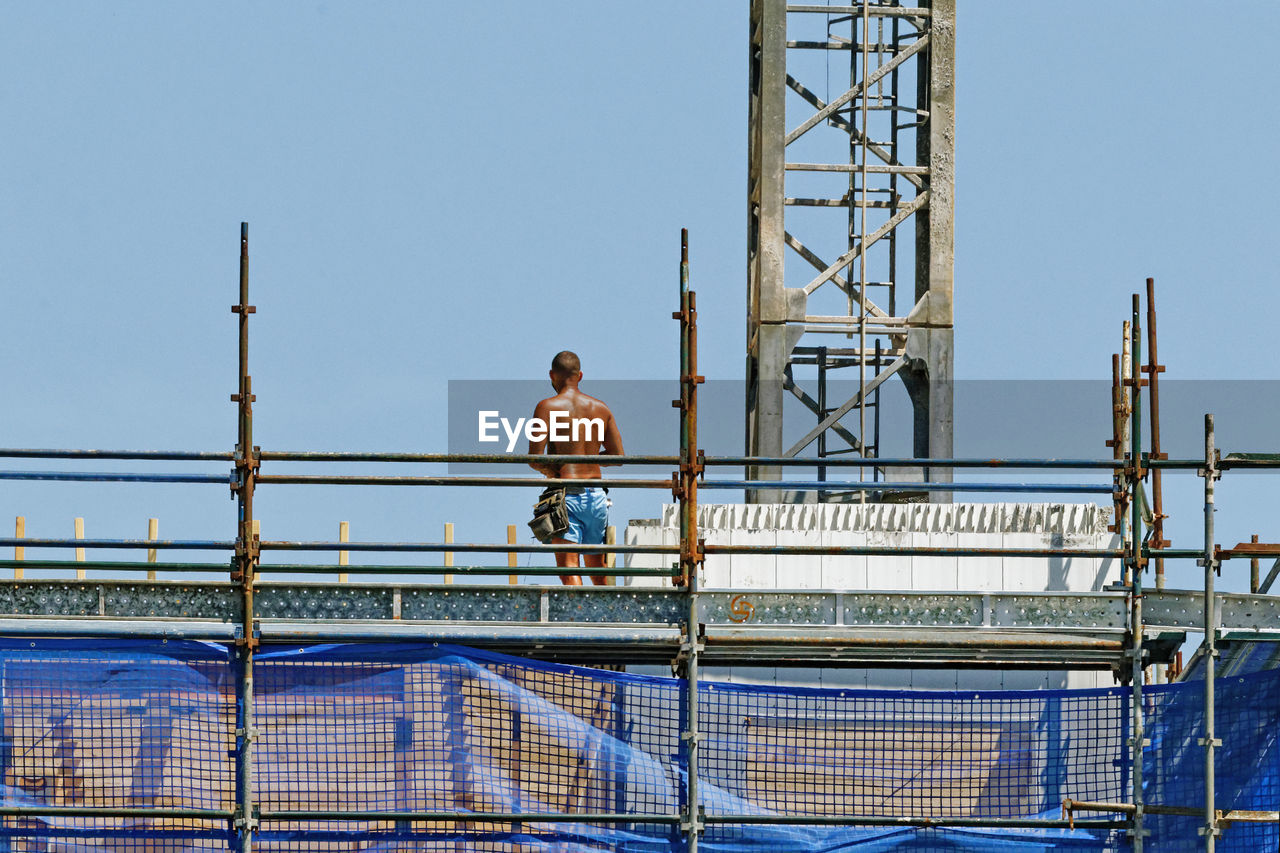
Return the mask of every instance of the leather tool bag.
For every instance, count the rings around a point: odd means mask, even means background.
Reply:
[[[532,519],[528,524],[534,535],[541,542],[548,545],[554,537],[562,536],[568,529],[569,522],[565,498],[566,493],[564,487],[548,487],[540,496],[534,506]]]

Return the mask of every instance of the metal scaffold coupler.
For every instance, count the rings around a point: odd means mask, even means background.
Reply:
[[[705,829],[705,808],[699,805],[696,814],[691,821],[688,817],[682,817],[680,824],[680,831],[684,833],[689,833],[691,832],[701,834]]]

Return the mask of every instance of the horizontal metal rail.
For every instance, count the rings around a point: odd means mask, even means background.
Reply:
[[[259,485],[340,485],[438,487],[514,487],[547,488],[558,486],[653,489],[668,490],[673,488],[673,479],[570,479],[526,477],[363,475],[263,474],[255,478]],[[776,488],[806,491],[828,491],[833,490],[875,492],[918,491],[941,491],[967,493],[1053,493],[1112,494],[1115,488],[1112,484],[963,482],[921,482],[897,483],[850,481],[705,480],[700,483],[702,489],[725,490]],[[192,473],[167,473],[27,471],[0,471],[0,480],[27,481],[128,482],[235,485],[235,474],[215,475]]]
[[[701,462],[707,466],[741,467],[750,466],[788,467],[854,467],[951,469],[956,468],[991,468],[1102,470],[1122,470],[1130,463],[1124,459],[1090,458],[973,457],[941,458],[873,457],[763,457],[706,455]],[[505,454],[454,453],[287,451],[260,451],[258,459],[264,462],[360,462],[444,464],[506,464],[527,465],[533,463],[624,465],[636,466],[675,465],[679,463],[678,455],[652,454],[628,456],[604,455]],[[233,452],[0,448],[0,458],[132,460],[149,461],[211,461],[234,462]],[[1240,452],[1225,454],[1218,466],[1222,469],[1257,469],[1280,468],[1280,454]],[[1146,468],[1199,470],[1204,464],[1202,459],[1153,459],[1143,453],[1142,466]]]
[[[840,555],[969,556],[1116,558],[1124,555],[1123,549],[1089,548],[963,548],[912,546],[835,546],[765,545],[707,545],[703,547],[706,554],[739,554],[836,556]],[[294,551],[450,552],[496,553],[548,553],[567,552],[600,553],[679,554],[678,546],[652,545],[589,545],[581,544],[535,545],[475,543],[345,542],[264,540],[260,544],[261,550]],[[89,540],[68,540],[70,544]],[[0,546],[6,545],[6,540],[0,539]]]
[[[909,546],[772,545],[729,545],[705,544],[702,550],[707,554],[805,555],[812,556],[885,556],[960,557],[979,556],[1032,557],[1118,558],[1124,556],[1125,550],[1118,548],[1002,548]]]
[[[171,461],[235,461],[235,452],[222,451],[208,452],[194,451],[101,450],[87,449],[32,449],[6,448],[0,450],[0,458],[76,459],[131,460]]]
[[[232,810],[185,808],[136,807],[44,806],[35,804],[19,806],[0,806],[0,816],[37,817],[131,818],[140,817],[200,819],[209,820],[230,820],[233,816]]]
[[[678,824],[682,815],[658,814],[591,813],[549,813],[425,811],[263,810],[258,815],[260,821],[386,821],[391,822],[438,821],[453,821],[470,823],[519,823],[530,822],[553,823],[597,823]]]
[[[706,554],[739,554],[821,556],[1034,557],[1122,558],[1127,553],[1121,548],[995,548],[895,545],[863,546],[827,545],[750,545],[704,544]],[[265,551],[343,551],[401,553],[581,553],[673,555],[680,553],[677,545],[591,544],[430,543],[424,542],[357,542],[262,540],[259,547]],[[67,549],[73,548],[130,550],[135,549],[235,550],[235,541],[42,538],[0,537],[0,547]],[[195,562],[84,561],[26,559],[20,560],[0,560],[0,568],[199,572],[227,570],[229,564]],[[401,565],[277,564],[265,563],[262,570],[288,572],[408,573],[511,574],[511,567],[464,566],[452,567],[440,565],[406,566]],[[1194,549],[1145,549],[1144,556],[1168,559],[1200,559],[1204,553]],[[614,568],[592,573],[610,575],[666,575],[668,570]],[[520,573],[535,574],[534,567],[521,567]],[[1221,559],[1233,558],[1228,552]]]
[[[435,453],[372,452],[282,451],[260,451],[259,456],[260,461],[303,462],[372,462],[450,464],[528,464],[532,463],[626,465],[677,465],[680,457],[674,455],[630,455],[626,456],[586,454],[514,454]]]
[[[0,617],[0,636],[11,637],[70,638],[82,637],[213,641],[232,642],[240,635],[239,626],[231,622],[192,619],[187,617],[173,617],[166,619],[120,619],[92,617],[22,616]]]
[[[481,486],[547,488],[559,486],[575,486],[587,488],[632,488],[672,490],[673,479],[567,479],[532,477],[435,476],[321,475],[264,474],[256,477],[258,485],[282,484],[295,485],[362,485],[385,486],[444,486],[467,487]]]
[[[473,565],[453,566],[351,564],[281,564],[261,563],[258,568],[258,574],[280,573],[290,574],[333,573],[379,575],[453,574],[475,576],[508,576],[512,574],[539,577],[559,576],[574,572],[563,567],[547,566],[522,566],[518,567]],[[578,569],[593,575],[609,577],[671,577],[679,574],[679,569],[674,563],[671,567],[662,568],[620,567],[587,567]],[[84,563],[70,563],[69,565],[83,567]]]
[[[1010,828],[1045,828],[1120,829],[1127,826],[1126,822],[1106,819],[1076,820],[1072,828],[1066,819],[978,817],[903,817],[875,815],[708,815],[702,818],[707,825],[794,825],[821,826],[868,826]]]
[[[414,811],[300,810],[261,810],[257,817],[262,822],[348,821],[353,822],[398,822],[535,823],[633,824],[678,824],[683,815],[633,813],[578,813]],[[747,815],[717,814],[703,818],[708,825],[909,826],[930,826],[1034,828],[1122,828],[1125,822],[1102,820],[1066,820],[1023,818],[929,817],[898,817],[878,815]],[[96,807],[26,805],[0,807],[0,815],[21,817],[162,818],[220,821],[233,818],[231,810],[213,809],[145,807]],[[1183,810],[1170,809],[1168,813],[1181,814]]]
[[[902,17],[925,18],[930,17],[932,13],[931,9],[922,7],[885,6],[876,4],[831,6],[798,4],[800,5],[787,5],[786,11],[790,13],[824,13],[830,15],[855,15],[859,16],[865,14],[872,17]]]
[[[606,813],[509,813],[417,811],[267,810],[259,813],[259,821],[372,821],[405,822],[428,821],[437,822],[496,823],[677,824],[683,819],[683,815]],[[1069,828],[1066,819],[953,817],[901,817],[877,815],[760,815],[708,814],[703,819],[709,825],[905,826],[931,827],[938,826],[1009,828]],[[1073,826],[1081,828],[1123,828],[1126,824],[1122,821],[1100,819],[1075,821]]]
[[[868,457],[850,455],[839,457],[759,457],[737,456],[706,456],[703,461],[706,466],[728,466],[815,467],[820,465],[826,467],[928,468],[933,469],[968,468],[990,468],[1108,470],[1123,469],[1127,463],[1123,460],[1110,459],[1032,458],[913,458]]]
[[[0,470],[0,480],[19,481],[64,481],[87,482],[127,482],[217,484],[227,486],[234,484],[234,471],[224,475],[211,475],[191,473],[159,473],[153,474],[122,472],[77,472]]]
[[[290,541],[280,540],[265,540],[260,542],[260,548],[264,551],[340,551],[445,553],[450,552],[494,553],[602,553],[679,554],[679,547],[674,545],[582,544],[573,543],[545,545],[484,543],[363,542]],[[5,540],[0,540],[0,546],[5,545]],[[32,540],[19,540],[21,544]],[[88,540],[69,540],[73,542]],[[506,574],[514,573],[509,569]]]
[[[224,550],[233,551],[236,545],[235,541],[229,540],[95,539],[35,538],[0,537],[0,547],[37,548],[73,548],[130,550],[170,549],[177,550]]]
[[[221,563],[121,561],[90,561],[30,559],[16,560],[6,559],[0,561],[0,568],[68,570],[143,571],[187,572],[202,572],[225,573],[230,570],[230,561]]]
[[[505,576],[513,573],[511,566],[462,565],[464,566],[379,564],[348,565],[344,564],[266,564],[259,565],[259,573],[310,574],[323,573],[408,575],[435,574],[452,574],[482,576]],[[24,559],[20,560],[0,560],[0,568],[20,568],[24,569],[113,571],[132,572],[147,571],[219,573],[229,571],[230,563],[201,563],[122,561],[84,561]],[[669,577],[679,573],[677,568],[614,567],[610,568],[591,568],[591,574],[622,577]],[[523,566],[518,568],[518,574],[530,576],[558,576],[565,573],[564,568]]]

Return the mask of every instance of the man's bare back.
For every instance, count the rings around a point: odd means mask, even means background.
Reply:
[[[621,436],[612,412],[605,403],[579,390],[578,385],[583,376],[577,355],[565,350],[556,356],[549,374],[556,395],[540,401],[535,408],[534,417],[546,424],[567,423],[568,439],[552,441],[550,437],[530,442],[529,454],[584,455],[624,455]],[[598,532],[594,528],[606,499],[596,488],[578,489],[565,499],[574,498],[570,513],[573,524],[570,533],[580,538],[552,540],[558,543],[601,544],[603,540],[603,527]],[[550,478],[591,480],[601,478],[601,463],[569,463],[561,464],[534,462],[530,466]],[[556,554],[557,565],[566,568],[578,568],[579,553]],[[591,569],[605,566],[604,553],[582,554],[585,565]],[[566,585],[579,585],[581,581],[577,575],[561,575]],[[600,537],[601,543],[581,541],[584,529],[590,539]],[[605,576],[594,575],[592,580],[600,586],[606,582]],[[579,525],[574,511],[583,516]]]

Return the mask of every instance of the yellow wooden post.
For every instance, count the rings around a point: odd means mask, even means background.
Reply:
[[[84,520],[81,516],[74,519],[74,538],[79,540],[84,538]],[[82,563],[85,559],[85,548],[75,548],[75,560]],[[87,577],[84,569],[77,569],[76,574],[77,580],[83,580]]]
[[[158,518],[148,518],[148,533],[147,537],[149,541],[154,541],[158,539]],[[147,551],[147,561],[154,564],[157,560],[157,550],[152,548]],[[148,570],[147,577],[148,581],[153,581],[157,579],[156,570]]]
[[[339,527],[339,542],[344,543],[349,542],[349,522],[345,521],[341,521]],[[345,550],[340,550],[338,556],[338,562],[340,566],[345,566],[349,565],[349,552]],[[348,573],[340,572],[338,577],[339,583],[346,583],[350,580]]]
[[[25,517],[21,516],[17,516],[15,520],[15,538],[25,538]],[[14,552],[14,559],[20,561],[25,559],[25,548],[21,547],[15,547]],[[13,574],[14,580],[23,579],[24,575],[24,569],[15,566]]]
[[[517,526],[513,524],[507,526],[507,544],[514,545],[517,543]],[[518,567],[517,554],[514,552],[508,552],[508,566],[513,569]],[[514,585],[518,584],[519,580],[518,574],[509,574],[509,584]]]
[[[610,545],[616,544],[616,527],[611,525],[606,528],[605,544]],[[616,555],[610,551],[605,557],[605,565],[607,569],[611,569],[615,568],[616,562]],[[607,585],[618,585],[618,578],[615,576],[611,576],[607,578]]]
[[[454,524],[446,522],[444,525],[444,542],[451,545],[454,541]],[[453,552],[444,552],[443,566],[448,568],[453,566]],[[455,576],[451,573],[445,573],[442,580],[446,584],[452,584]]]

